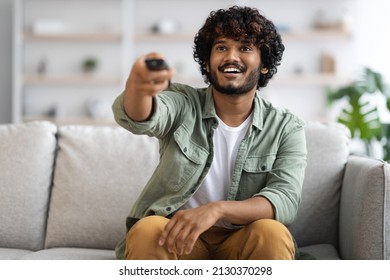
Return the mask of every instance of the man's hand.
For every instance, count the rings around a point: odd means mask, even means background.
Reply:
[[[130,118],[136,121],[143,121],[150,117],[153,107],[152,97],[168,87],[170,81],[175,74],[175,70],[173,69],[152,70],[147,67],[145,60],[150,59],[164,59],[159,53],[151,53],[140,57],[135,61],[126,84],[124,102],[124,107],[127,114]]]
[[[139,95],[153,96],[162,90],[168,87],[170,81],[176,72],[172,69],[167,69],[157,70],[149,69],[146,63],[146,60],[151,59],[164,59],[161,55],[157,53],[150,53],[146,55],[139,57],[135,62],[131,71],[130,75],[126,84],[126,89]]]
[[[195,243],[200,235],[214,225],[219,219],[219,210],[216,204],[210,203],[197,208],[177,211],[175,214],[166,226],[160,237],[159,243],[160,247],[165,245],[170,253],[176,253],[179,255],[190,254],[193,248]]]

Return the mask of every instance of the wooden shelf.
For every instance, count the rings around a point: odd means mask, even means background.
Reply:
[[[351,33],[341,29],[312,29],[314,30],[294,31],[288,31],[281,32],[282,38],[288,40],[314,40],[323,39],[327,40],[336,39],[338,40],[343,39],[347,39],[351,37]],[[195,32],[193,33],[186,33],[166,34],[148,33],[144,33],[136,34],[134,38],[135,41],[144,42],[149,42],[158,41],[162,42],[167,41],[190,41],[194,40]]]
[[[311,30],[301,31],[281,32],[281,34],[282,38],[286,40],[298,40],[296,41],[305,40],[337,40],[348,39],[352,36],[351,33],[341,29],[315,29]]]
[[[74,33],[70,34],[66,33],[60,34],[40,34],[28,33],[24,33],[23,36],[24,40],[29,41],[41,41],[39,40],[46,41],[111,41],[115,42],[116,41],[120,41],[122,38],[121,34],[111,33]]]
[[[111,76],[103,76],[91,74],[79,75],[57,75],[59,76],[51,75],[41,75],[32,74],[28,75],[25,75],[24,80],[24,84],[28,86],[53,86],[57,85],[80,86],[84,85],[89,86],[119,86],[121,81],[119,77]]]
[[[145,33],[143,34],[136,34],[134,38],[135,41],[143,42],[164,41],[191,41],[194,39],[195,33],[194,34],[186,33],[166,34],[149,33]]]
[[[269,82],[273,85],[300,86],[315,86],[340,85],[349,83],[351,80],[351,78],[330,73],[320,73],[316,74],[304,74],[282,75],[277,76]]]

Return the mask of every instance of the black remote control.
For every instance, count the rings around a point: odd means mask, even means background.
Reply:
[[[162,70],[168,70],[169,68],[168,64],[162,59],[146,59],[145,61],[146,65],[149,70],[157,71]]]

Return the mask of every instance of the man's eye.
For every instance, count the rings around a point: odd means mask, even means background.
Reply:
[[[223,51],[227,49],[223,46],[218,46],[217,45],[216,50],[221,51]]]
[[[243,52],[244,51],[247,52],[247,51],[251,51],[253,49],[250,47],[246,46],[241,48]]]

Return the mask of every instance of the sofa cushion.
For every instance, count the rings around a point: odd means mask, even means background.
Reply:
[[[306,253],[312,258],[318,260],[340,260],[340,258],[338,252],[334,246],[329,244],[316,244],[318,245],[313,245],[300,248],[299,247],[299,251],[302,253]]]
[[[125,233],[125,221],[132,205],[149,178],[158,161],[158,145],[156,140],[147,136],[136,136],[119,127],[98,127],[81,126],[64,126],[59,128],[59,137],[58,142],[59,148],[55,171],[45,247],[74,247],[112,249]]]
[[[296,239],[299,246],[306,246],[316,244],[331,244],[337,248],[338,244],[338,229],[339,213],[340,193],[345,166],[348,158],[349,152],[350,137],[349,130],[344,126],[338,123],[321,123],[313,122],[307,124],[306,128],[307,148],[308,152],[306,169],[302,192],[302,201],[298,211],[297,217],[290,229]]]
[[[37,252],[33,252],[25,255],[20,259],[25,260],[115,260],[115,254],[114,250],[91,249],[87,248],[50,248],[52,249],[41,250]]]
[[[29,254],[33,252],[33,251],[21,249],[4,248],[0,248],[0,260],[18,260]]]
[[[43,248],[45,230],[46,224],[47,212],[56,147],[56,126],[47,122],[30,122],[32,123],[0,125],[0,196],[1,200],[0,207],[0,247],[5,247],[18,249],[35,250]]]

